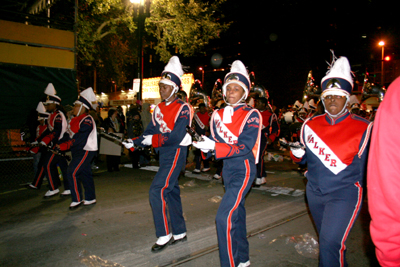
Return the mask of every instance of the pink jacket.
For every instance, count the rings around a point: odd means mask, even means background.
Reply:
[[[370,226],[371,236],[376,248],[376,255],[382,267],[391,266],[400,266],[400,142],[399,138],[400,126],[400,77],[398,77],[389,87],[383,101],[379,107],[375,118],[369,154],[367,176],[368,201],[369,209],[372,220]]]

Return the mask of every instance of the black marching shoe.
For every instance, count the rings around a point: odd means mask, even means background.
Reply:
[[[165,244],[161,245],[157,244],[157,242],[162,241],[163,241],[162,239],[168,238],[168,236],[164,236],[159,238],[156,243],[152,246],[151,251],[155,253],[161,251],[171,243],[171,241],[173,241],[172,235],[170,235],[170,238]]]

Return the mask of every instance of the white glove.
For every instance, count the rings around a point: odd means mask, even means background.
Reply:
[[[199,149],[203,152],[206,153],[210,151],[215,149],[215,141],[213,141],[207,137],[203,135],[202,136],[202,137],[204,141],[193,142],[193,146]]]
[[[152,135],[145,135],[143,140],[141,143],[142,144],[146,146],[148,146],[152,145]]]
[[[40,144],[44,146],[48,146],[47,145],[45,142],[41,141]]]
[[[128,150],[134,146],[134,144],[132,140],[133,139],[128,139],[122,142],[122,143]]]
[[[30,144],[33,146],[35,146],[39,144],[37,143],[39,142],[35,141]]]
[[[292,154],[297,158],[302,158],[304,156],[305,152],[305,150],[301,148],[290,147]],[[297,141],[296,143],[298,143]]]

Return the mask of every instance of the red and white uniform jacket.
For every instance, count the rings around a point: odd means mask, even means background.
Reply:
[[[193,117],[193,109],[185,102],[178,98],[177,98],[167,105],[164,100],[156,106],[152,115],[152,122],[147,127],[143,134],[139,137],[132,139],[135,145],[142,146],[143,136],[148,135],[152,135],[152,145],[156,151],[161,151],[165,149],[170,149],[177,148],[181,146],[189,146],[192,142],[191,136],[186,131],[186,126],[191,124]]]
[[[262,123],[262,116],[258,110],[245,105],[235,106],[231,123],[223,123],[223,117],[224,109],[215,110],[211,119],[211,134],[210,138],[215,141],[215,159],[229,159],[228,161],[224,161],[224,169],[228,169],[233,170],[243,165],[244,160],[248,159],[251,164],[257,164],[258,160],[258,155],[260,151],[260,143]]]
[[[301,159],[295,158],[291,152],[292,159],[297,163],[302,164],[308,163],[308,171],[305,173],[309,184],[314,191],[320,191],[323,193],[328,193],[345,187],[352,186],[358,182],[362,185],[365,177],[365,170],[367,159],[369,141],[372,127],[372,123],[358,116],[346,112],[345,114],[339,117],[334,120],[326,114],[313,117],[305,121],[301,129],[300,138],[301,143],[306,147],[306,153]]]
[[[35,141],[40,142],[42,135],[44,136],[49,132],[47,131],[46,133],[47,128],[47,124],[43,124],[45,125],[38,125],[36,129],[36,136]],[[40,148],[41,147],[34,147],[32,148],[27,148],[27,151],[29,151],[34,154],[37,154],[39,152]]]
[[[98,150],[96,125],[92,117],[86,113],[85,113],[77,117],[72,118],[70,122],[68,127],[67,132],[70,138],[69,140],[61,144],[60,145],[60,150],[64,151],[71,150],[72,154],[79,153],[85,151],[96,151]]]
[[[55,146],[55,144],[61,143],[65,133],[67,129],[67,121],[64,115],[61,111],[57,110],[51,114],[50,115],[48,119],[48,130],[51,132],[41,139],[41,141],[48,145],[52,142],[53,142],[53,146]]]

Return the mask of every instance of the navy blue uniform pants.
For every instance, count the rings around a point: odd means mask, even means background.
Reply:
[[[84,151],[77,153],[72,152],[72,159],[68,167],[67,175],[70,186],[72,202],[80,202],[84,200],[88,200],[92,200],[96,199],[94,182],[91,167],[91,163],[93,159],[96,155],[98,151]],[[83,198],[82,184],[84,189],[84,199]]]
[[[358,182],[353,185],[343,188],[327,194],[323,194],[319,191],[313,191],[308,184],[306,192],[310,210],[319,235],[319,248],[320,252],[319,259],[320,261],[319,266],[329,267],[340,266],[348,266],[345,257],[346,248],[345,243],[348,236],[361,209],[363,194],[363,188]]]
[[[64,190],[69,190],[69,186],[67,178],[67,171],[68,165],[67,161],[65,157],[48,152],[45,156],[44,160],[45,174],[47,176],[49,183],[50,190],[55,191],[53,190],[58,189],[58,188],[61,184],[57,167],[58,165],[60,168],[62,173],[64,185]]]
[[[237,266],[241,262],[247,262],[249,259],[249,245],[247,239],[246,220],[245,201],[245,197],[251,188],[255,178],[256,170],[255,164],[250,164],[248,160],[244,160],[242,170],[238,171],[237,168],[233,171],[224,167],[222,172],[224,179],[225,193],[219,207],[216,217],[216,225],[218,238],[220,261],[222,267],[228,266],[233,267]]]
[[[186,164],[187,147],[180,147],[175,149],[164,149],[160,151],[159,162],[160,169],[155,176],[149,191],[149,198],[152,209],[154,222],[156,230],[156,236],[158,237],[168,235],[172,232],[175,235],[186,232],[186,226],[183,216],[179,185],[178,180],[183,164]]]

